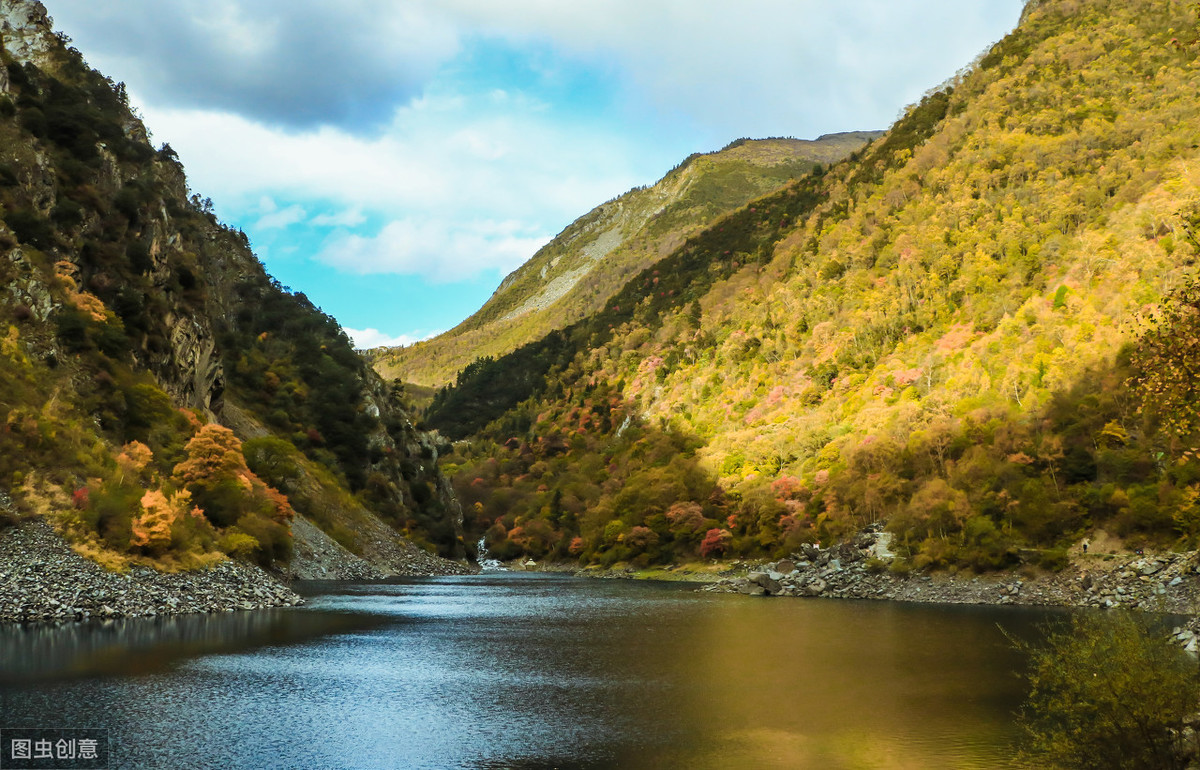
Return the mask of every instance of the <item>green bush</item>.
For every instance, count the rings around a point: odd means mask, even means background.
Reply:
[[[1139,770],[1183,770],[1200,752],[1196,734],[1187,727],[1200,709],[1200,672],[1196,660],[1166,641],[1161,622],[1144,615],[1079,613],[1068,626],[1049,634],[1043,646],[1017,645],[1030,654],[1030,692],[1020,722],[1030,739],[1024,755],[1036,767]]]

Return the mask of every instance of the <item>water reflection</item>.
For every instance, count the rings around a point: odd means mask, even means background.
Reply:
[[[0,684],[97,675],[137,675],[159,671],[177,661],[198,656],[246,650],[267,645],[291,644],[329,634],[379,626],[385,619],[366,615],[281,608],[260,611],[91,621],[56,625],[0,624]]]
[[[1015,656],[996,623],[1023,637],[1045,613],[1015,609],[941,608],[833,601],[761,600],[693,593],[686,586],[493,573],[477,576],[365,585],[306,586],[312,598],[306,608],[35,631],[0,630],[0,712],[5,726],[104,726],[112,732],[116,767],[534,768],[1005,768],[1013,711],[1021,696]]]

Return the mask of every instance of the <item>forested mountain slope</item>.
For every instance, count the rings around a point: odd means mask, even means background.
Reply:
[[[1200,46],[1195,5],[1147,0],[1045,0],[1028,4],[1019,27],[952,84],[926,98],[864,152],[716,220],[627,284],[601,311],[494,361],[477,361],[436,397],[428,422],[462,441],[447,467],[468,510],[469,527],[486,533],[494,553],[652,563],[718,554],[786,554],[805,541],[840,539],[873,522],[887,522],[901,555],[897,568],[932,565],[994,568],[1031,557],[1055,565],[1067,543],[1100,526],[1137,543],[1193,543],[1200,533],[1200,465],[1196,457],[1197,290],[1193,279],[1200,220]]]
[[[335,321],[267,276],[242,233],[223,228],[211,214],[210,203],[189,192],[182,167],[168,145],[155,150],[127,102],[124,87],[88,68],[69,41],[53,34],[44,6],[31,0],[0,0],[0,315],[0,523],[43,515],[81,551],[113,567],[140,561],[166,567],[200,566],[232,555],[282,569],[292,551],[291,521],[297,513],[308,517],[344,546],[361,553],[379,545],[382,519],[453,554],[459,547],[456,503],[435,467],[436,443],[414,429],[391,390],[365,365]]]
[[[690,235],[721,216],[813,169],[816,165],[833,163],[860,149],[882,132],[852,132],[824,136],[812,141],[795,139],[737,140],[719,152],[692,155],[653,186],[637,188],[594,209],[577,220],[505,280],[489,301],[462,324],[436,338],[407,347],[372,351],[371,360],[380,374],[424,386],[443,386],[476,358],[503,354],[600,310],[611,296],[632,277],[674,250]]]

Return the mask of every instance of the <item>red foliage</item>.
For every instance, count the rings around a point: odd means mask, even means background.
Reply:
[[[657,544],[659,539],[657,534],[652,529],[642,526],[635,526],[625,535],[624,542],[629,547],[639,551],[652,547]]]
[[[75,508],[79,510],[87,508],[89,503],[89,489],[86,487],[82,487],[75,490],[72,495],[72,501]]]
[[[771,486],[772,490],[776,497],[781,500],[796,499],[804,486],[803,482],[798,478],[794,476],[783,476],[772,482]]]
[[[726,553],[733,538],[732,533],[724,529],[714,528],[707,531],[706,535],[700,546],[700,555],[705,558],[722,556]]]

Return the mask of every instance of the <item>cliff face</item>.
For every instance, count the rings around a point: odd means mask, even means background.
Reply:
[[[384,530],[397,540],[402,530],[449,555],[462,555],[457,504],[436,467],[437,441],[414,428],[396,392],[363,363],[335,321],[269,278],[243,234],[221,226],[198,195],[190,194],[183,169],[168,145],[156,150],[125,100],[124,87],[87,68],[80,54],[53,33],[45,8],[39,2],[0,0],[0,148],[0,299],[5,357],[7,428],[0,436],[0,484],[11,484],[20,510],[52,515],[72,493],[80,513],[63,527],[103,548],[156,558],[149,548],[92,509],[92,499],[130,481],[115,459],[132,440],[148,447],[154,459],[141,473],[146,490],[201,495],[195,479],[184,479],[173,472],[199,422],[226,423],[242,441],[251,469],[345,547],[364,554]],[[212,521],[215,539],[243,526],[232,512],[224,522]],[[179,408],[194,410],[191,428],[179,421]],[[28,452],[31,441],[45,451]]]

